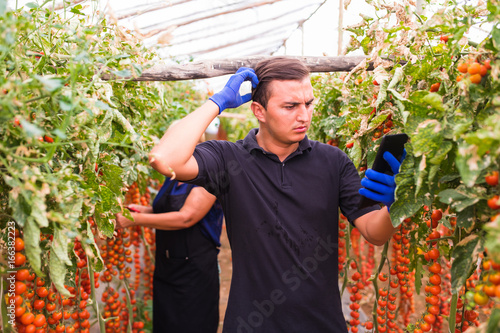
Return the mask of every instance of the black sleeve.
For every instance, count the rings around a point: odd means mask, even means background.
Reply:
[[[353,221],[359,217],[364,215],[372,211],[381,209],[379,205],[375,205],[361,209],[359,209],[362,197],[358,191],[361,187],[361,180],[355,166],[346,154],[341,154],[342,158],[340,160],[341,165],[340,168],[341,172],[340,179],[340,208],[342,212],[347,218],[350,223],[354,225]]]
[[[227,178],[226,165],[224,155],[227,143],[226,141],[220,141],[213,140],[204,142],[197,145],[193,154],[198,164],[199,171],[197,177],[186,182],[204,187],[208,192],[216,196],[218,196],[227,183],[228,179]]]

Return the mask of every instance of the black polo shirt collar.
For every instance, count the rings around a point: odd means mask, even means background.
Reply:
[[[256,139],[256,135],[258,132],[258,128],[253,128],[255,129],[250,130],[246,137],[243,140],[243,147],[251,154],[253,150],[257,150],[261,152],[265,155],[271,157],[269,158],[275,159],[272,157],[277,157],[274,153],[266,152],[263,148],[259,146]],[[303,140],[300,141],[297,150],[288,156],[286,159],[287,160],[297,155],[301,154],[305,151],[312,151],[312,146],[306,134]]]

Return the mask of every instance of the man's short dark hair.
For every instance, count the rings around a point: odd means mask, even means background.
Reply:
[[[276,57],[272,57],[259,61],[255,67],[255,72],[259,80],[259,84],[252,91],[252,100],[259,103],[265,108],[267,107],[267,103],[271,95],[269,85],[273,80],[286,81],[292,80],[295,81],[301,81],[310,74],[308,69],[299,59],[281,56]]]

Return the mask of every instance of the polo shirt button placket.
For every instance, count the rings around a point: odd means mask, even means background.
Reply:
[[[286,186],[285,181],[285,173],[284,166],[285,168],[285,163],[282,163],[281,174],[281,186],[284,187]]]

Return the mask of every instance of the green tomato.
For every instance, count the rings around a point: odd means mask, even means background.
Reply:
[[[466,299],[470,302],[473,302],[474,300],[474,294],[476,294],[472,291],[467,291],[465,295]]]

